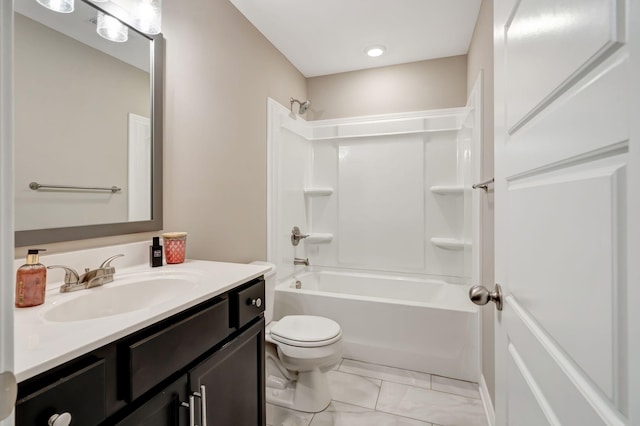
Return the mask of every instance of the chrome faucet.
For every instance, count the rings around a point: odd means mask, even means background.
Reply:
[[[303,265],[308,266],[309,264],[309,260],[308,258],[302,259],[304,258],[294,258],[294,262],[293,260],[294,265]]]
[[[80,276],[75,269],[64,265],[51,265],[47,269],[60,268],[65,270],[64,284],[60,288],[60,293],[68,292],[100,286],[113,281],[116,270],[110,263],[116,258],[124,256],[122,253],[111,257],[106,260],[97,268],[92,270],[88,268],[85,268],[85,272]]]

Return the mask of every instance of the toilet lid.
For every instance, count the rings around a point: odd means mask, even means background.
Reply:
[[[338,323],[330,319],[318,316],[304,315],[292,315],[284,317],[275,324],[270,330],[271,338],[276,341],[294,346],[308,347],[329,345],[339,340],[341,336],[341,329]]]

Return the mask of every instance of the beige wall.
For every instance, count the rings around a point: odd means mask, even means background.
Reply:
[[[483,141],[482,174],[487,179],[493,177],[494,131],[493,72],[493,0],[483,0],[468,56],[467,88],[471,89],[480,71],[483,70]],[[494,206],[493,189],[482,198],[482,219],[483,239],[482,246],[483,262],[482,267],[483,271],[482,284],[489,288],[493,288],[494,280]],[[495,401],[494,329],[494,320],[495,310],[492,305],[481,308],[482,322],[482,370],[491,398]]]
[[[463,55],[445,58],[350,72],[318,77],[309,78],[307,85],[308,97],[313,104],[306,118],[312,120],[328,119],[444,108],[465,106],[467,98],[467,56]]]
[[[150,117],[150,74],[30,19],[15,13],[14,71],[15,178],[15,225],[17,230],[51,228],[87,224],[125,222],[128,216],[128,113]],[[124,189],[116,194],[105,192],[37,192],[27,188],[31,181],[64,185],[117,186]]]
[[[163,5],[163,32],[166,39],[165,112],[165,153],[164,194],[165,230],[188,231],[188,256],[193,258],[241,262],[266,259],[266,177],[267,97],[271,97],[288,107],[290,97],[306,98],[306,79],[227,0],[164,0]]]

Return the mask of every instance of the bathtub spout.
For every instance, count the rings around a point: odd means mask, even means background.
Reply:
[[[293,260],[294,265],[303,265],[308,266],[309,264],[309,260],[308,258],[302,259],[304,258],[294,258],[294,262]]]

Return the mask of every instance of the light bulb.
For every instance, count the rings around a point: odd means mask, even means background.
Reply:
[[[37,0],[38,3],[47,8],[54,11],[62,13],[70,13],[74,11],[74,0]]]
[[[128,39],[128,28],[118,20],[111,16],[99,11],[97,17],[97,33],[105,39],[116,42],[126,42]]]
[[[161,30],[161,0],[138,0],[132,11],[133,26],[140,31],[147,34],[158,34]]]
[[[365,49],[365,52],[368,56],[373,57],[377,57],[382,55],[385,51],[386,50],[384,46],[372,46]]]

